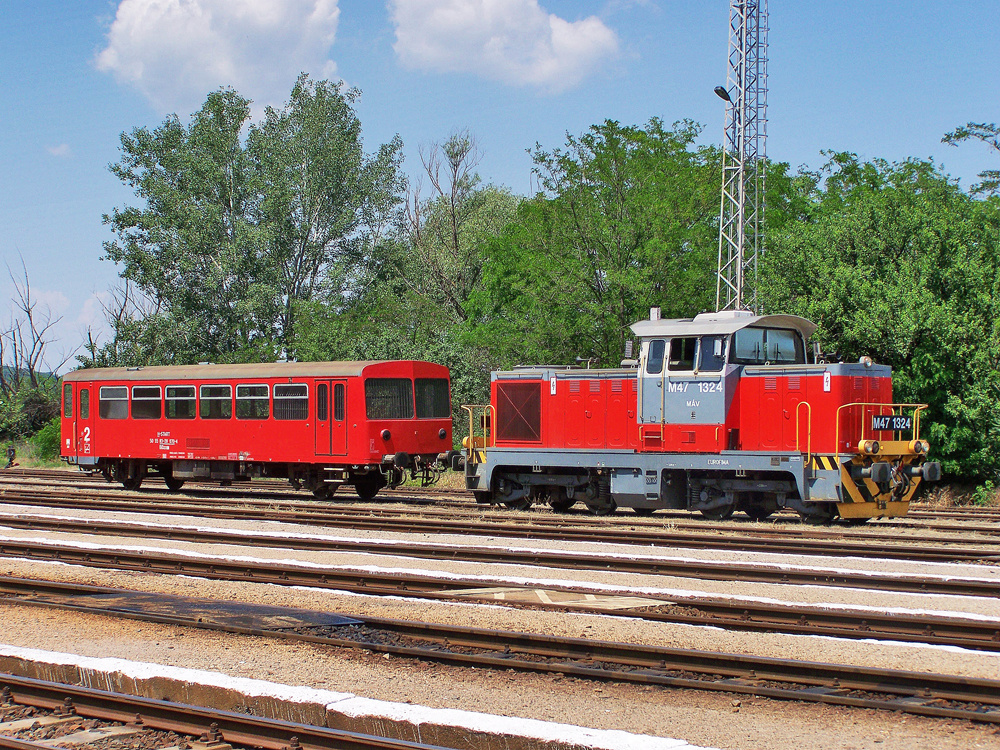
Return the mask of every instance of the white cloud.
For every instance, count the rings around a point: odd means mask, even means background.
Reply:
[[[618,36],[594,15],[572,23],[545,11],[536,0],[389,0],[391,18],[396,28],[395,51],[404,65],[411,68],[449,72],[467,72],[518,85],[531,85],[547,91],[556,92],[574,87],[606,60],[618,53]]]
[[[298,74],[304,71],[321,78],[331,77],[337,68],[327,55],[335,38],[339,16],[338,0],[121,0],[107,37],[107,47],[96,56],[97,69],[114,74],[118,80],[135,86],[162,111],[185,114],[199,107],[208,93],[222,86],[231,86],[260,105],[281,103],[287,96]]]
[[[71,155],[71,149],[69,145],[64,143],[58,145],[45,147],[49,154],[55,157],[65,157]]]

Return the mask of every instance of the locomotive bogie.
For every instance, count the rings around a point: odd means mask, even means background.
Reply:
[[[353,486],[360,497],[372,498],[382,487],[399,485],[407,475],[427,485],[437,480],[452,451],[450,390],[448,368],[425,361],[391,362],[291,363],[102,369],[79,370],[65,376],[63,385],[62,456],[69,462],[136,490],[147,476],[161,476],[172,490],[193,479],[217,481],[225,485],[255,477],[281,478],[322,498],[333,494],[343,485]]]

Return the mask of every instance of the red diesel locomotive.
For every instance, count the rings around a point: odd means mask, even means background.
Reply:
[[[548,502],[555,510],[565,510],[581,499],[594,514],[606,514],[623,505],[642,515],[663,507],[696,510],[713,519],[728,518],[736,509],[761,520],[780,508],[792,508],[810,522],[824,522],[837,516],[856,520],[904,514],[921,481],[940,479],[940,464],[926,461],[928,445],[918,434],[922,404],[893,404],[890,368],[863,357],[859,363],[824,363],[817,354],[807,358],[806,342],[817,326],[805,319],[786,315],[755,316],[748,312],[703,313],[692,319],[661,320],[655,307],[649,319],[631,326],[640,341],[640,357],[618,369],[527,367],[492,374],[491,405],[470,407],[470,434],[463,459],[467,486],[481,502],[525,508],[536,502]],[[483,437],[472,436],[478,410],[482,410]]]
[[[178,490],[186,479],[210,479],[225,482],[253,477],[280,477],[323,498],[343,484],[353,485],[360,498],[371,499],[382,487],[399,485],[407,470],[426,485],[436,481],[453,445],[448,368],[426,361],[245,364],[131,368],[85,369],[72,372],[63,377],[61,441],[63,459],[88,471],[98,471],[129,489],[137,489],[147,475],[161,475],[171,489]]]

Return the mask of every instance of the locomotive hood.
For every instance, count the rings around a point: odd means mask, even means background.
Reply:
[[[724,312],[702,313],[693,318],[644,320],[631,325],[631,330],[640,338],[715,335],[729,335],[747,327],[794,329],[800,332],[806,341],[817,328],[817,325],[802,317],[791,315],[774,315],[756,316],[750,313],[741,311],[726,311]]]

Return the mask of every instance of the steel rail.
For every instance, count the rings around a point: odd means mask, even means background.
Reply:
[[[288,638],[321,645],[367,650],[401,657],[431,660],[456,666],[543,673],[559,673],[576,677],[665,687],[738,693],[784,700],[806,700],[838,705],[893,710],[938,717],[1000,723],[1000,681],[957,676],[675,648],[376,618],[356,618],[369,627],[390,633],[403,642],[378,642],[365,633],[353,638],[280,631],[259,627],[197,622],[181,617],[157,615],[136,618],[258,636]],[[347,625],[331,628],[336,633],[353,627]],[[137,616],[133,612],[115,612],[116,616]]]
[[[498,581],[489,579],[448,580],[432,576],[323,568],[258,561],[251,564],[211,556],[195,557],[175,553],[106,548],[89,548],[9,539],[0,541],[0,557],[21,557],[34,560],[51,560],[97,567],[193,575],[222,580],[266,580],[270,582],[355,590],[391,586],[397,596],[401,590],[412,592],[453,591],[462,589],[496,587]],[[598,565],[605,570],[699,579],[845,587],[885,591],[995,597],[1000,593],[1000,582],[953,577],[895,576],[885,574],[797,569],[786,566],[769,566],[730,562],[657,560],[642,561],[594,556],[589,560],[576,556],[589,570]],[[559,556],[549,553],[512,554],[504,550],[487,548],[468,548],[469,554],[462,558],[460,548],[441,548],[438,556],[467,561],[530,565],[545,565],[550,558],[572,559],[567,555]],[[566,590],[589,590],[566,582]],[[388,546],[381,551],[392,552]]]
[[[189,508],[176,502],[144,508],[133,503],[114,501],[80,502],[78,498],[66,498],[65,505],[92,510],[124,510],[176,514],[187,509],[189,514],[222,518],[282,521],[297,523],[311,520],[328,527],[411,533],[448,533],[477,534],[518,538],[650,545],[694,549],[718,549],[765,553],[885,559],[890,558],[921,562],[1000,561],[1000,549],[987,549],[1000,546],[1000,541],[973,541],[977,546],[958,547],[943,540],[924,538],[924,546],[913,546],[919,539],[907,538],[903,544],[886,544],[884,538],[878,538],[879,546],[872,545],[873,536],[866,536],[864,541],[818,538],[814,535],[791,539],[785,534],[761,533],[721,536],[708,530],[681,532],[660,528],[654,530],[634,529],[624,530],[609,525],[577,528],[533,520],[527,523],[501,524],[471,520],[361,514],[301,513],[273,510],[257,513],[244,508],[230,508],[206,511],[203,507]],[[22,528],[44,528],[57,522],[27,516],[0,515],[0,525]],[[69,530],[72,521],[61,522]],[[181,538],[182,531],[178,530],[174,538]],[[18,501],[4,497],[9,503]]]
[[[0,686],[10,689],[14,702],[49,709],[61,708],[69,698],[78,715],[110,721],[128,723],[135,722],[138,715],[145,727],[194,736],[204,734],[214,723],[224,742],[247,747],[269,750],[287,750],[295,737],[304,750],[442,750],[436,746],[250,715],[128,695],[0,673]]]

